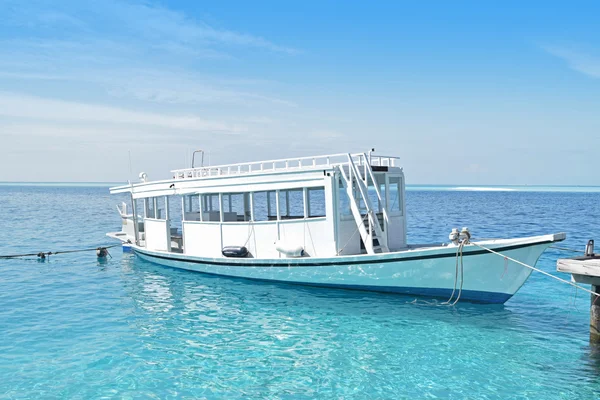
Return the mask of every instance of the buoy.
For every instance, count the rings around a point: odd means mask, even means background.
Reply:
[[[242,246],[225,246],[222,250],[222,254],[226,257],[230,257],[241,258],[247,257],[249,253],[246,247]]]
[[[304,250],[302,246],[298,245],[296,246],[288,244],[282,241],[277,241],[273,244],[275,244],[275,249],[279,252],[289,257],[300,257],[304,256]]]
[[[109,254],[107,248],[105,247],[98,247],[96,250],[97,257],[100,258],[106,258],[108,255]]]

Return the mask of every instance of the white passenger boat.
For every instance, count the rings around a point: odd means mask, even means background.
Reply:
[[[341,154],[213,166],[203,166],[173,171],[173,179],[149,181],[145,173],[140,174],[141,182],[110,188],[110,193],[130,193],[132,202],[130,214],[125,203],[121,209],[122,231],[107,234],[121,241],[142,259],[171,267],[224,276],[327,287],[398,293],[488,303],[503,303],[512,297],[529,277],[532,270],[484,250],[474,243],[533,266],[544,250],[553,243],[565,239],[564,233],[514,239],[486,240],[471,243],[469,230],[451,232],[449,243],[421,245],[407,244],[404,175],[397,158],[369,153]]]

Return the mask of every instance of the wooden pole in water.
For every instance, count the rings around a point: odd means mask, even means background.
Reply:
[[[592,294],[591,296],[590,317],[590,343],[600,344],[600,301],[597,296]],[[594,292],[599,293],[600,288],[600,284],[592,284],[591,289]]]

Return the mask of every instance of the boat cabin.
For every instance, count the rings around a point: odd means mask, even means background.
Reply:
[[[376,254],[406,248],[405,188],[403,169],[397,166],[398,158],[367,153],[340,154],[214,166],[203,166],[172,171],[173,179],[148,182],[146,174],[139,174],[143,182],[112,188],[110,193],[131,193],[133,214],[122,213],[124,229],[136,245],[154,251],[172,252],[207,258],[225,257],[224,248],[246,248],[248,257],[264,259],[295,257],[314,257],[323,258],[341,255]]]

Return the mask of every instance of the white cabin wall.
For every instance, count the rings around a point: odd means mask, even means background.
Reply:
[[[184,253],[190,255],[208,257],[222,257],[221,229],[219,224],[201,223],[198,222],[184,221]]]
[[[171,240],[170,236],[169,221],[165,220],[159,220],[146,218],[144,219],[145,231],[145,245],[148,250],[165,251],[171,251],[170,246]]]
[[[406,247],[406,240],[405,219],[404,217],[394,216],[390,216],[390,224],[388,224],[388,247],[392,250],[397,250]]]
[[[185,254],[206,257],[222,257],[222,248],[226,246],[245,246],[254,258],[276,258],[285,257],[276,250],[276,243],[279,239],[287,245],[294,246],[299,245],[303,247],[307,255],[311,257],[327,257],[336,255],[336,248],[333,239],[333,230],[329,228],[329,221],[325,218],[313,218],[315,219],[280,221],[278,225],[275,221],[255,223],[250,225],[241,223],[237,224],[218,224],[184,221],[184,246]]]
[[[251,254],[256,258],[280,258],[280,253],[275,248],[275,243],[278,239],[278,229],[276,220],[267,222],[254,223],[253,231],[253,235],[250,240],[252,243],[252,249],[255,251]]]
[[[357,228],[356,223],[353,219],[342,218],[339,220],[338,239],[337,247],[340,255],[348,255],[361,254],[361,250],[360,246],[361,238]]]
[[[330,221],[326,218],[304,219],[284,221],[280,222],[279,228],[280,232],[280,240],[285,243],[287,247],[302,246],[307,256],[314,257],[328,257],[336,255],[335,243],[333,239],[333,230],[330,225]]]

